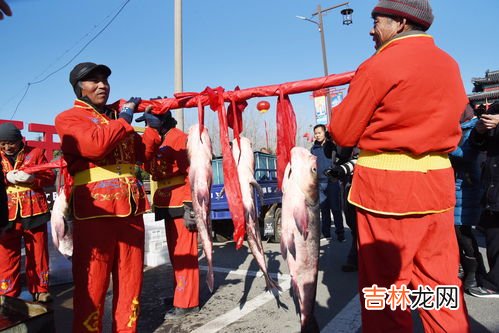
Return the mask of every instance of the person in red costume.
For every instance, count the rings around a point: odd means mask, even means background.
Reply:
[[[382,309],[373,310],[369,298],[374,287],[401,290],[404,286],[416,293],[419,287],[436,294],[440,285],[458,286],[452,289],[452,305],[438,309],[435,299],[427,304],[416,303],[411,305],[418,309],[426,332],[468,332],[470,328],[460,280],[457,275],[459,260],[458,246],[453,228],[453,208],[455,204],[454,175],[448,156],[456,147],[460,139],[459,119],[468,102],[458,65],[450,56],[436,46],[432,37],[425,32],[433,22],[433,14],[428,0],[380,0],[372,12],[374,27],[369,31],[375,43],[376,53],[360,66],[350,84],[348,94],[342,103],[333,110],[329,128],[335,141],[341,146],[348,147],[358,146],[361,150],[348,199],[357,209],[359,255],[359,290],[361,295],[363,332],[412,332],[413,326],[410,309],[397,306],[394,310],[386,303]]]
[[[136,332],[143,272],[144,240],[144,227],[142,214],[150,208],[142,183],[137,180],[134,167],[145,159],[145,148],[142,139],[131,126],[134,110],[141,100],[133,97],[118,111],[106,107],[110,89],[108,78],[112,71],[106,66],[87,62],[76,65],[70,74],[70,81],[77,97],[72,108],[59,114],[54,122],[61,141],[61,148],[73,179],[71,206],[74,221],[73,240],[74,244],[73,257],[74,305],[73,332],[101,332],[105,297],[112,272],[113,282],[113,332]],[[147,137],[152,130],[148,127],[143,135]]]
[[[171,116],[171,111],[162,116],[161,126],[154,139],[153,143],[146,145],[159,147],[156,153],[145,166],[150,173],[153,180],[159,182],[153,198],[153,203],[156,220],[164,220],[169,253],[174,272],[174,288],[173,307],[165,314],[165,319],[177,318],[193,312],[199,311],[199,278],[198,255],[198,235],[195,220],[195,214],[192,207],[192,200],[188,175],[189,163],[186,144],[187,136],[184,132],[176,128],[177,121]],[[145,113],[143,118],[149,126],[152,126],[149,113]]]
[[[47,163],[43,149],[25,147],[21,133],[12,123],[5,123],[0,126],[0,148],[1,162],[7,185],[8,209],[8,218],[9,224],[6,231],[0,236],[0,294],[14,297],[18,297],[21,292],[20,274],[21,258],[21,239],[24,239],[26,257],[26,277],[29,291],[33,296],[33,301],[50,302],[52,299],[48,289],[49,265],[49,258],[47,238],[47,223],[50,219],[49,209],[43,187],[54,185],[55,176],[51,169],[31,174],[21,171],[25,167]]]

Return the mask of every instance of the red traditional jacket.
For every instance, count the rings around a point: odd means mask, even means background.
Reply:
[[[55,176],[51,169],[33,173],[35,180],[33,184],[14,185],[5,180],[7,187],[8,201],[9,221],[13,221],[19,218],[25,218],[42,214],[47,213],[49,209],[43,187],[50,186],[54,184]],[[43,150],[36,148],[24,147],[18,154],[13,167],[5,154],[1,152],[1,158],[4,175],[13,170],[18,170],[23,168],[40,164],[47,163]]]
[[[153,203],[155,207],[164,208],[182,208],[183,204],[192,202],[190,187],[188,176],[189,163],[186,145],[187,141],[187,135],[177,128],[173,128],[166,133],[162,144],[160,135],[156,132],[155,136],[148,136],[146,145],[149,147],[153,145],[159,148],[146,165],[146,169],[151,175],[153,180],[158,182],[158,187],[154,194]]]
[[[357,146],[362,150],[355,169],[349,201],[356,206],[372,212],[387,215],[403,215],[436,213],[453,209],[455,202],[454,174],[447,155],[455,149],[461,136],[459,120],[468,102],[458,65],[450,56],[436,46],[432,37],[425,34],[409,34],[393,39],[387,43],[359,67],[350,85],[348,94],[341,104],[334,108],[329,128],[336,143],[348,147]]]
[[[97,111],[91,106],[83,101],[77,99],[72,108],[59,114],[55,120],[55,125],[61,140],[61,148],[68,165],[68,171],[73,177],[72,206],[75,219],[82,220],[103,217],[123,217],[142,214],[150,208],[143,186],[137,179],[135,175],[135,166],[145,161],[145,148],[141,136],[134,132],[133,127],[122,119],[113,119]],[[116,118],[116,112],[110,111],[111,117]]]

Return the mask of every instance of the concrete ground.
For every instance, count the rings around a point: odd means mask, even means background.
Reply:
[[[289,290],[289,277],[286,263],[281,258],[278,244],[264,244],[270,273],[279,278],[283,292],[277,301],[271,294],[264,292],[265,283],[247,247],[236,250],[233,242],[215,243],[214,250],[215,282],[215,292],[210,294],[204,282],[206,261],[201,258],[201,311],[180,320],[163,320],[164,314],[172,306],[164,303],[165,298],[172,296],[172,271],[170,265],[163,265],[153,268],[145,267],[143,290],[141,300],[141,314],[138,324],[138,332],[193,332],[197,333],[220,332],[228,333],[239,332],[299,332],[299,318]],[[315,313],[322,332],[360,332],[360,307],[357,291],[357,273],[343,273],[340,268],[345,258],[350,245],[350,236],[345,243],[322,240]],[[499,307],[499,299],[482,299],[466,296],[466,300],[473,332],[499,332],[499,319],[497,315]],[[56,297],[54,305],[57,332],[70,332],[72,316],[72,284],[67,284],[53,287],[52,292]],[[105,332],[110,332],[110,320],[109,316],[112,296],[110,291],[106,300],[106,317],[104,321]],[[415,332],[422,332],[422,328],[417,314],[413,313]],[[483,238],[479,235],[479,241],[483,248]]]

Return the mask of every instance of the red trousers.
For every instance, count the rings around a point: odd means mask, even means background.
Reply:
[[[0,238],[0,294],[10,296],[17,297],[21,292],[20,278],[21,255],[21,239],[24,238],[25,250],[26,280],[27,278],[28,289],[31,294],[42,292],[48,292],[49,260],[47,237],[47,225],[45,224],[29,230],[24,229],[19,221],[16,221],[13,229],[6,231]]]
[[[387,305],[384,310],[366,310],[365,305],[365,296],[362,292],[363,287],[371,287],[375,284],[379,287],[389,288],[393,283],[398,288],[403,285],[412,290],[416,289],[420,286],[427,286],[434,290],[437,285],[453,285],[458,287],[459,308],[454,310],[443,307],[439,310],[418,308],[425,332],[469,332],[469,322],[460,279],[458,278],[459,252],[453,224],[453,210],[442,213],[416,216],[398,217],[382,215],[376,215],[358,208],[357,213],[359,252],[359,291],[361,296],[362,318],[362,332],[413,332],[413,324],[410,309],[403,311],[398,307],[393,311]]]
[[[74,245],[73,256],[74,303],[73,332],[102,332],[102,321],[105,298],[112,272],[113,300],[113,315],[112,332],[135,332],[139,313],[139,302],[143,278],[144,226],[142,215],[141,216],[98,218],[74,222],[73,241]]]
[[[198,255],[198,243],[197,241],[198,235],[197,231],[191,232],[185,227],[183,218],[176,218],[173,220],[165,220],[167,242],[170,258],[174,272],[174,297],[173,306],[180,308],[189,308],[199,306],[199,278]]]

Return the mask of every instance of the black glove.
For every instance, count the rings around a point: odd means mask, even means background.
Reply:
[[[184,224],[187,229],[192,232],[197,230],[196,223],[196,215],[193,209],[193,208],[186,204],[184,204],[184,213],[183,217],[184,221]]]
[[[342,171],[341,167],[337,166],[334,166],[334,167],[324,170],[324,175],[328,177],[331,180],[335,180],[339,178],[340,177],[340,173],[342,173]]]
[[[160,96],[156,96],[158,97],[150,98],[150,100],[167,99],[166,98],[168,97],[166,96],[162,97]]]
[[[153,114],[148,111],[146,111],[142,116],[136,119],[137,122],[140,122],[145,121],[145,125],[158,130],[162,127],[163,123],[162,117]]]
[[[137,97],[131,97],[125,104],[122,108],[119,114],[119,118],[124,119],[127,123],[131,124],[132,121],[135,108],[137,107],[141,100],[141,98]],[[135,105],[132,107],[128,106],[129,103],[133,103]]]

